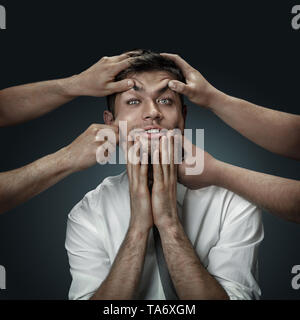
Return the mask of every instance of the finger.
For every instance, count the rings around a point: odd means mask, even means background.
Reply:
[[[175,134],[174,139],[174,164],[181,164],[182,162],[183,149],[182,144],[183,144],[182,141],[183,139],[181,134]]]
[[[140,155],[140,151],[141,145],[140,141],[136,141],[134,145],[134,156],[133,173],[133,178],[136,187],[139,187],[140,181],[140,161],[141,163]]]
[[[141,140],[140,138],[141,144],[142,152],[144,152],[148,154],[148,148],[149,144],[148,139],[147,137],[141,136]]]
[[[119,131],[119,127],[118,126],[113,124],[109,125],[98,123],[93,123],[91,126],[95,128],[97,132],[100,129],[112,129],[117,132]]]
[[[113,62],[120,62],[126,59],[130,58],[130,53],[132,52],[125,52],[127,53],[123,53],[119,55],[113,56],[111,58]]]
[[[114,124],[110,124],[112,125],[107,125],[115,131],[115,133],[119,133],[119,126]]]
[[[96,134],[95,141],[99,142],[99,141],[103,143],[103,142],[108,141],[113,144],[118,145],[119,141],[119,136],[118,132],[119,130],[118,126],[112,125],[102,125],[98,130]]]
[[[130,57],[131,58],[128,58],[119,62],[118,62],[113,65],[112,66],[113,73],[116,75],[121,72],[121,71],[130,67],[131,66],[131,62],[135,59]]]
[[[188,85],[187,85],[180,81],[176,80],[172,80],[168,82],[168,85],[170,89],[178,93],[183,94],[187,96],[189,96],[189,90],[190,92]]]
[[[168,138],[165,136],[164,135],[161,139],[161,156],[162,170],[165,182],[166,181],[168,181],[169,173],[169,164],[168,147]]]
[[[184,156],[187,157],[187,156],[189,157],[195,155],[195,148],[196,148],[190,140],[188,140],[184,135],[182,136],[183,140],[183,145],[182,145],[184,152]]]
[[[116,140],[115,139],[116,145],[119,145],[120,138],[119,129],[119,127],[116,132],[115,130],[115,134]]]
[[[174,180],[174,173],[173,175],[174,167],[174,131],[172,130],[168,132],[167,137],[168,137],[169,147],[168,151],[170,159],[169,160],[170,165],[169,166],[169,172],[170,172],[169,176],[170,176],[169,178],[171,182]]]
[[[139,167],[140,165],[140,161],[141,161],[140,157],[140,153],[141,145],[140,141],[137,140],[134,144],[132,155],[132,162],[134,166],[135,167]]]
[[[126,145],[124,142],[124,149],[126,161],[127,169],[130,180],[131,182],[132,180],[132,165],[129,158],[131,157],[129,157],[129,153],[131,149],[131,148],[133,145],[133,141],[129,140],[131,141],[127,141],[127,151],[126,149]]]
[[[133,141],[128,144],[128,148],[130,145],[130,147],[128,151],[128,159],[131,165],[137,165],[140,160],[137,154],[140,146],[140,142],[138,141]],[[132,143],[133,145],[129,144]]]
[[[171,172],[174,168],[174,137],[173,132],[171,132],[168,137],[169,142],[170,146],[169,144],[170,161],[170,166]]]
[[[140,50],[130,50],[132,51],[125,52],[119,55],[114,56],[111,58],[114,58],[116,62],[118,62],[130,57],[136,57],[140,52]]]
[[[112,82],[107,86],[109,90],[109,94],[111,94],[119,92],[123,92],[131,89],[134,85],[134,81],[131,79],[123,79],[125,80],[115,81],[117,82]]]
[[[175,144],[177,141],[178,137],[176,134],[175,136],[171,136],[170,147],[170,178],[171,182],[177,181],[177,166],[174,162],[174,156]]]
[[[168,58],[174,62],[181,70],[184,76],[187,78],[189,73],[190,72],[194,70],[194,68],[190,65],[183,59],[178,55],[176,54],[163,53],[159,54],[166,58]]]
[[[96,156],[97,162],[101,164],[105,164],[110,158],[111,156],[115,151],[115,145],[114,145],[108,141],[106,141],[106,142],[102,144],[97,148],[96,152]]]
[[[162,182],[162,173],[161,166],[159,162],[159,149],[155,149],[153,153],[153,177],[154,183],[157,182]]]
[[[142,156],[140,172],[140,182],[145,186],[147,186],[148,182],[147,180],[148,176],[148,154],[145,152],[143,152]]]

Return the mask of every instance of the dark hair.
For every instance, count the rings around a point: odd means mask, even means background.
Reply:
[[[115,77],[115,81],[119,81],[125,79],[129,74],[134,73],[144,72],[151,71],[165,71],[170,73],[175,76],[176,79],[182,82],[186,82],[181,70],[179,68],[173,61],[160,55],[159,53],[154,52],[150,50],[140,49],[135,49],[128,52],[128,56],[136,58],[131,62],[131,66],[122,71]],[[113,94],[106,97],[108,110],[115,116],[114,112],[115,102],[115,98],[116,94]],[[184,101],[183,96],[184,95],[180,94],[180,98],[183,108]]]

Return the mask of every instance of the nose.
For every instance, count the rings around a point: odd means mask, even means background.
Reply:
[[[157,105],[151,98],[151,100],[149,99],[144,105],[143,115],[143,119],[146,120],[150,119],[155,120],[161,120],[162,118],[162,114]]]

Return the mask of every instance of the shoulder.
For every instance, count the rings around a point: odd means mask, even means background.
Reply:
[[[101,207],[105,206],[105,203],[110,203],[116,200],[116,197],[120,196],[121,192],[128,187],[126,170],[119,174],[120,175],[106,177],[96,188],[86,193],[84,197],[73,207],[68,216],[69,219],[74,220],[90,220],[92,224],[93,217],[96,213],[98,216],[101,211]]]
[[[187,205],[204,208],[206,212],[210,212],[215,215],[218,213],[222,213],[219,216],[221,220],[220,222],[223,223],[228,220],[240,218],[250,218],[256,220],[260,223],[261,217],[261,209],[253,203],[233,192],[229,190],[220,187],[214,186],[207,187],[195,190],[187,189],[185,200]]]

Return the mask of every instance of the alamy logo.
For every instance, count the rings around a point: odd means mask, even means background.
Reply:
[[[6,29],[6,10],[4,6],[0,5],[0,29]]]
[[[291,13],[296,15],[292,18],[291,24],[293,29],[295,30],[299,30],[300,28],[300,5],[296,5],[294,6],[293,7]]]
[[[292,279],[292,280],[291,284],[293,289],[297,290],[300,289],[300,265],[294,265],[291,272],[292,274],[296,274],[295,275]]]
[[[4,267],[5,266],[0,265],[0,290],[3,289],[3,290],[6,289],[6,271]]]

